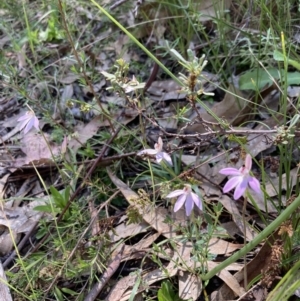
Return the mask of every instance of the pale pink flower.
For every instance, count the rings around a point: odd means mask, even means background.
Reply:
[[[162,161],[163,160],[164,160],[169,164],[172,166],[172,160],[170,156],[170,155],[165,152],[163,152],[163,142],[160,136],[158,139],[158,142],[154,145],[154,149],[146,149],[141,151],[136,154],[140,156],[145,155],[155,155],[156,159],[156,162],[160,164]]]
[[[225,185],[222,192],[226,193],[235,188],[234,195],[234,199],[236,200],[240,198],[245,192],[247,188],[251,188],[253,190],[258,193],[261,193],[260,184],[258,180],[254,177],[250,175],[250,173],[252,165],[252,160],[251,156],[247,153],[245,161],[245,165],[240,168],[241,169],[231,168],[225,168],[220,170],[219,173],[224,174],[222,175],[232,176]]]
[[[21,122],[20,126],[20,130],[22,130],[24,127],[24,134],[25,134],[31,130],[33,126],[35,128],[39,131],[39,121],[37,117],[36,117],[34,112],[30,110],[31,111],[28,111],[16,121]]]
[[[202,209],[202,202],[198,195],[193,192],[192,191],[191,187],[189,184],[185,184],[183,189],[173,191],[166,196],[166,198],[169,198],[178,197],[174,207],[174,212],[177,212],[183,205],[185,202],[185,207],[187,216],[189,216],[194,208],[194,203],[201,211]]]

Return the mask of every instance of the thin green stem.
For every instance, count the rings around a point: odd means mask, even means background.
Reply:
[[[244,199],[242,215],[243,221],[244,240],[244,248],[246,245],[247,240],[246,229],[247,231],[246,224],[246,213],[247,197],[244,198]],[[244,254],[244,287],[246,291],[247,289],[248,282],[247,279],[247,261],[246,254]]]
[[[235,262],[249,252],[276,230],[284,221],[288,219],[293,212],[300,206],[300,194],[292,204],[285,209],[277,218],[258,235],[250,242],[244,247],[233,255],[221,263],[206,274],[201,277],[203,281],[209,280],[210,279],[231,264]]]

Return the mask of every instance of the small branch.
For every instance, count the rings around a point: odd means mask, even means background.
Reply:
[[[97,297],[108,281],[111,278],[118,268],[120,264],[122,257],[125,245],[123,245],[121,249],[119,254],[113,259],[111,259],[106,270],[103,274],[101,278],[99,280],[94,286],[88,294],[84,300],[85,301],[94,301]]]

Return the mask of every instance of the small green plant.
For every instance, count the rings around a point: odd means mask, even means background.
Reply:
[[[52,12],[49,17],[46,30],[42,31],[39,32],[39,39],[44,42],[51,42],[54,40],[61,40],[65,38],[65,32],[61,29],[58,28],[60,27],[56,16],[55,15],[56,12]]]
[[[170,281],[164,281],[163,283],[162,281],[161,287],[158,291],[157,298],[158,296],[158,301],[182,301],[182,300],[174,290],[174,288],[171,283]]]
[[[45,212],[55,214],[62,212],[65,208],[69,200],[71,187],[69,186],[68,186],[60,192],[54,187],[52,185],[50,188],[51,196],[48,205],[42,205],[35,207],[35,210],[42,211],[40,212]],[[67,220],[70,216],[70,210],[68,209],[65,214],[63,218]]]

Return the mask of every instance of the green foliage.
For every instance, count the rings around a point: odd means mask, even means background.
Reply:
[[[158,296],[158,301],[182,301],[182,300],[174,290],[174,288],[169,280],[162,282],[161,287],[158,291],[157,298]]]
[[[298,70],[300,70],[300,63],[296,61],[284,56],[284,54],[277,50],[274,50],[273,55],[274,60],[277,61],[284,62],[286,59],[288,64],[294,67]],[[299,78],[299,75],[298,76]]]
[[[47,26],[46,30],[42,31],[39,32],[39,37],[41,41],[46,42],[50,42],[54,40],[60,40],[64,39],[65,35],[64,31],[60,29],[59,30],[59,26],[57,18],[54,14],[58,12],[52,12],[48,20]]]
[[[52,185],[50,188],[51,196],[48,205],[44,205],[36,206],[34,209],[39,211],[44,212],[55,214],[60,213],[63,211],[67,204],[69,200],[71,187],[69,186],[68,186],[60,192],[54,187]],[[64,219],[68,219],[70,216],[70,209],[68,209],[64,215]]]
[[[300,84],[300,72],[287,72],[286,75],[284,69],[270,68],[265,69],[261,68],[257,68],[247,72],[240,76],[239,81],[239,88],[242,90],[249,90],[260,91],[264,88],[268,87],[274,83],[274,81],[289,85],[295,85]],[[285,83],[285,79],[288,81]]]
[[[95,157],[95,152],[92,148],[90,143],[87,143],[85,147],[82,149],[78,151],[78,154],[82,155],[84,157],[89,158],[91,159]]]

